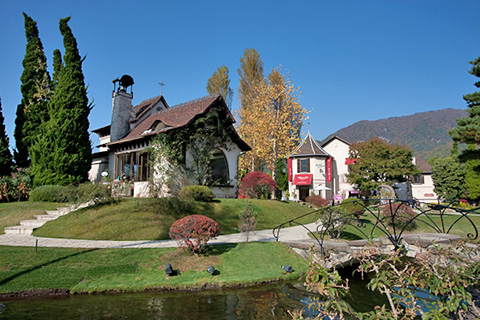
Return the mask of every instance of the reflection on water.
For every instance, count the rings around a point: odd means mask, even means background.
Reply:
[[[80,319],[84,320],[105,319],[291,319],[287,311],[306,307],[303,302],[313,295],[305,291],[301,283],[284,283],[274,286],[263,286],[255,288],[198,292],[150,293],[121,294],[111,295],[83,295],[58,298],[33,298],[21,300],[8,300],[0,303],[0,319]],[[352,290],[362,292],[352,292],[352,298],[350,302],[356,310],[360,304],[360,309],[367,308],[371,310],[375,303],[372,299],[372,292],[366,291],[363,282],[353,281],[350,285],[358,283],[358,288],[352,286]]]

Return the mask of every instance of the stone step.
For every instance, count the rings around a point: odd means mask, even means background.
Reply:
[[[24,226],[13,226],[11,227],[5,227],[4,231],[6,235],[7,234],[19,234],[30,235],[33,231],[36,228]]]
[[[40,220],[36,219],[38,220],[24,220],[20,221],[20,225],[23,226],[28,227],[37,228],[45,224],[45,223],[50,220]]]
[[[57,218],[63,215],[59,215],[50,214],[46,215],[35,215],[34,217],[39,220],[47,220],[47,221],[56,219]]]

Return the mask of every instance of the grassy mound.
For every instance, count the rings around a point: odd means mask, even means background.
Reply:
[[[52,203],[42,202],[24,201],[20,202],[0,203],[0,234],[4,234],[4,228],[11,226],[19,225],[21,220],[35,219],[34,216],[37,215],[43,215],[48,210],[55,210],[59,207],[65,206],[65,204]]]
[[[238,233],[239,214],[244,210],[247,200],[241,199],[222,199],[212,203],[194,202],[187,204],[175,202],[171,203],[161,199],[140,199],[125,199],[113,204],[91,207],[68,214],[46,224],[34,232],[34,236],[47,237],[85,239],[120,240],[158,240],[169,239],[168,232],[170,225],[175,221],[185,216],[193,214],[201,214],[213,219],[219,223],[221,234]],[[251,200],[253,210],[257,213],[257,230],[268,229],[272,228],[279,224],[313,210],[295,203],[272,200],[256,200]],[[312,216],[305,218],[300,222],[306,223],[315,221],[316,217]]]

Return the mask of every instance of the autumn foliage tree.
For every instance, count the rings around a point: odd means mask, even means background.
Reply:
[[[230,86],[229,72],[228,68],[223,64],[221,68],[220,66],[212,75],[209,79],[207,83],[206,89],[209,94],[218,94],[222,96],[226,103],[229,109],[231,109],[231,107],[233,96],[233,91]]]
[[[302,123],[307,117],[307,112],[298,102],[299,91],[294,86],[278,69],[274,69],[269,76],[268,81],[258,82],[249,92],[248,98],[249,102],[248,108],[241,108],[238,115],[240,119],[238,127],[238,131],[243,140],[248,143],[252,150],[242,157],[240,163],[241,169],[252,172],[260,170],[262,166],[266,166],[272,173],[275,180],[277,160],[288,156],[300,141],[300,130]]]
[[[219,224],[212,219],[202,215],[190,215],[174,222],[169,229],[169,234],[170,238],[179,242],[181,246],[186,246],[193,254],[200,254],[210,239],[218,236],[220,231]]]
[[[240,184],[239,190],[239,194],[241,195],[259,199],[262,198],[268,198],[270,194],[276,190],[277,186],[275,182],[268,174],[261,172],[250,172],[244,176]]]

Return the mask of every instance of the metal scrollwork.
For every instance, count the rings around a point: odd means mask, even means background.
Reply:
[[[287,226],[295,225],[304,227],[319,246],[324,255],[324,241],[327,236],[335,233],[336,229],[341,228],[345,225],[349,225],[359,231],[365,239],[370,240],[379,232],[387,237],[395,248],[402,248],[402,235],[416,224],[421,223],[428,226],[436,233],[442,233],[449,234],[457,223],[463,219],[469,221],[470,230],[464,230],[467,237],[471,240],[478,239],[478,230],[470,215],[480,213],[478,212],[461,208],[459,202],[455,203],[441,204],[424,203],[417,201],[403,201],[392,199],[376,199],[372,200],[355,200],[348,203],[349,207],[343,204],[325,207],[318,209],[281,224],[273,229],[273,234],[278,242],[281,229]],[[315,230],[311,230],[304,224],[298,221],[308,216],[316,216],[317,222]],[[361,218],[367,212],[373,219]],[[352,205],[362,210],[354,210],[356,213],[352,213]],[[371,231],[367,231],[367,225],[372,225]],[[363,211],[363,215],[358,213]]]

